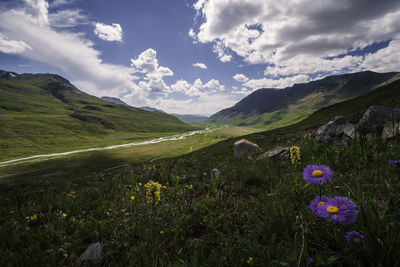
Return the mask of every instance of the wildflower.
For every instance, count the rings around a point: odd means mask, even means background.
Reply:
[[[295,167],[299,165],[301,160],[300,149],[298,146],[292,146],[290,149],[290,157],[292,165],[296,166]]]
[[[388,163],[393,164],[400,164],[400,159],[396,159],[398,160],[388,160]]]
[[[29,223],[37,221],[37,217],[38,218],[36,214],[33,214],[35,215],[25,217],[25,218],[28,224]]]
[[[203,176],[206,176],[208,174],[205,172],[203,172]]]
[[[13,214],[14,212],[15,211],[11,210],[10,209],[9,214]]]
[[[351,246],[363,249],[365,249],[364,236],[361,234],[353,230],[354,231],[348,232],[346,233],[345,237],[347,241]]]
[[[217,173],[221,172],[216,168],[214,168],[213,167],[212,172]]]
[[[160,234],[164,234],[164,231],[160,231]]]
[[[130,198],[131,200],[135,200],[135,196],[133,194]]]
[[[75,193],[76,192],[72,191],[66,195],[68,196],[66,197],[71,197],[73,199],[77,198],[76,197]]]
[[[328,200],[324,205],[319,206],[318,211],[321,217],[330,218],[331,221],[345,225],[354,223],[357,218],[358,212],[356,204],[350,199],[346,197],[338,196]]]
[[[140,182],[139,181],[138,186],[142,186],[142,183]]]
[[[315,263],[315,261],[312,257],[308,257],[306,260],[307,265],[310,265]]]
[[[343,186],[340,184],[335,184],[337,185],[332,185],[332,188],[335,189],[339,189]]]
[[[62,218],[64,218],[65,219],[68,215],[66,213],[62,213]]]
[[[324,165],[321,164],[317,165],[309,165],[305,168],[303,173],[303,177],[308,183],[323,184],[332,179],[333,173],[330,168],[331,167]]]
[[[143,186],[146,188],[146,199],[148,204],[152,204],[157,205],[160,200],[160,191],[162,187],[161,183],[150,181]]]
[[[330,199],[329,197],[322,195],[323,196],[318,196],[311,202],[310,206],[309,206],[312,212],[316,215],[320,217],[323,217],[319,209],[319,207],[326,204]]]
[[[247,261],[248,264],[253,264],[253,257],[249,257]]]
[[[43,189],[42,190],[41,188],[40,193],[45,193],[47,191]]]
[[[193,185],[189,185],[191,186],[187,185],[184,187],[190,190],[194,189],[193,188]]]

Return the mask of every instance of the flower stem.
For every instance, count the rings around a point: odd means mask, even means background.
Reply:
[[[321,197],[322,196],[321,189],[321,185],[319,183],[318,187],[319,185],[319,196]]]

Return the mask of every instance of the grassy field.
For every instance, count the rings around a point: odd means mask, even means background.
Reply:
[[[184,123],[175,117],[165,113],[147,111],[137,108],[109,103],[80,91],[60,76],[48,74],[39,74],[35,75],[18,75],[15,81],[0,80],[0,160],[44,153],[61,152],[75,149],[124,143],[189,131],[197,128]]]
[[[337,147],[304,139],[267,134],[253,134],[246,137],[266,150],[277,145],[298,145],[301,151],[301,164],[295,167],[287,160],[238,160],[233,157],[233,143],[236,139],[230,139],[183,156],[146,162],[109,170],[87,173],[81,164],[75,171],[66,158],[66,173],[44,176],[42,169],[41,179],[20,180],[14,183],[3,183],[0,187],[1,204],[0,233],[7,237],[0,240],[1,265],[56,265],[73,266],[89,244],[100,241],[105,245],[105,256],[102,265],[111,266],[247,266],[283,266],[306,265],[306,259],[311,256],[318,266],[340,265],[355,266],[398,266],[400,262],[398,246],[400,239],[400,187],[398,181],[400,166],[387,162],[400,157],[398,139],[384,144],[377,139],[367,144],[356,140],[348,147]],[[356,204],[359,212],[357,221],[351,225],[340,225],[314,215],[309,208],[309,204],[319,193],[318,186],[305,183],[302,173],[307,164],[327,164],[334,172],[334,180],[322,186],[322,194],[329,196],[339,195],[351,198]],[[151,180],[158,182],[163,186],[158,204],[149,201],[143,185]],[[345,234],[352,229],[364,234],[366,250],[346,244]],[[117,159],[108,154],[92,158],[92,164],[100,165]],[[340,189],[332,189],[332,184],[341,184]],[[212,172],[215,167],[220,172]]]

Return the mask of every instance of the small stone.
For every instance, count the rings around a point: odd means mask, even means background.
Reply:
[[[102,261],[104,252],[103,254],[103,250],[104,246],[102,243],[98,242],[97,243],[93,243],[90,245],[88,247],[83,254],[79,257],[78,261],[78,265],[81,265],[87,261],[89,261],[95,264],[100,264]]]
[[[392,138],[400,134],[400,123],[398,122],[393,123],[392,121],[387,121],[384,126],[382,132],[382,139],[385,140]]]
[[[290,154],[290,148],[288,147],[277,146],[277,147],[267,151],[257,158],[257,160],[260,160],[268,158],[284,159],[288,159]]]

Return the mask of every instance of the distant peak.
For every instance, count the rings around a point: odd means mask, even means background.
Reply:
[[[105,101],[116,104],[127,106],[129,106],[129,105],[118,98],[114,97],[112,97],[104,96],[100,98],[104,101]]]

